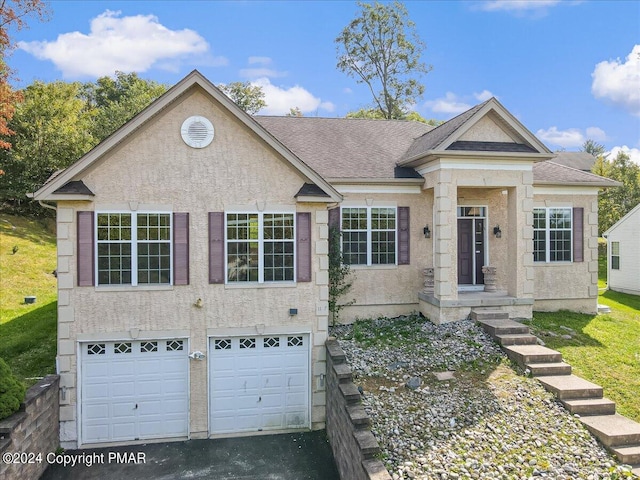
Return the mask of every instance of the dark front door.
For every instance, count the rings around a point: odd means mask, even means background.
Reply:
[[[485,222],[484,219],[475,219],[474,222],[475,260],[475,284],[480,285],[484,284],[484,275],[481,268],[484,266],[485,251],[484,240],[485,236],[484,227]]]
[[[473,258],[473,247],[474,241],[473,236],[473,219],[458,219],[458,283],[465,285],[473,284],[474,273],[473,268],[474,259]]]
[[[458,283],[462,285],[482,285],[484,281],[482,270],[484,263],[485,250],[484,241],[484,219],[471,219],[463,218],[458,220]]]

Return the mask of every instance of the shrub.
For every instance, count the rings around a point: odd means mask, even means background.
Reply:
[[[10,368],[4,360],[0,358],[0,420],[10,416],[19,409],[21,404],[25,397],[25,387],[12,373]]]

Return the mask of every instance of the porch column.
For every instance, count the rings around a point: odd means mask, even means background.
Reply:
[[[507,284],[509,295],[518,298],[533,298],[534,290],[533,245],[533,177],[532,172],[524,172],[522,184],[508,189],[508,227],[509,231],[508,240]]]
[[[437,299],[457,299],[457,268],[456,264],[457,258],[457,186],[452,180],[451,170],[440,170],[436,173],[437,180],[434,190],[434,265],[435,269],[434,276],[434,294]]]

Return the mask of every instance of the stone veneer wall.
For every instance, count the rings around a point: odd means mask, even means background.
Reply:
[[[37,479],[42,475],[48,464],[46,458],[48,453],[55,452],[59,445],[59,375],[49,375],[28,389],[25,400],[19,411],[7,418],[0,421],[0,455],[7,453],[24,453],[31,456],[19,462],[7,464],[4,460],[0,460],[0,478],[7,480]]]
[[[388,480],[392,478],[381,461],[375,457],[380,451],[379,444],[370,430],[371,421],[361,404],[360,393],[352,380],[352,373],[345,360],[345,355],[336,339],[330,339],[326,341],[327,357],[326,414],[326,430],[340,476],[343,480]]]

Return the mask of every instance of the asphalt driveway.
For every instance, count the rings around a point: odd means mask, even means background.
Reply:
[[[52,461],[40,480],[60,480],[93,479],[152,480],[197,479],[235,480],[340,480],[325,431],[299,433],[248,437],[149,444],[121,447],[110,447],[98,449],[68,450],[56,457],[50,456]],[[63,461],[78,463],[74,466],[62,466]]]

